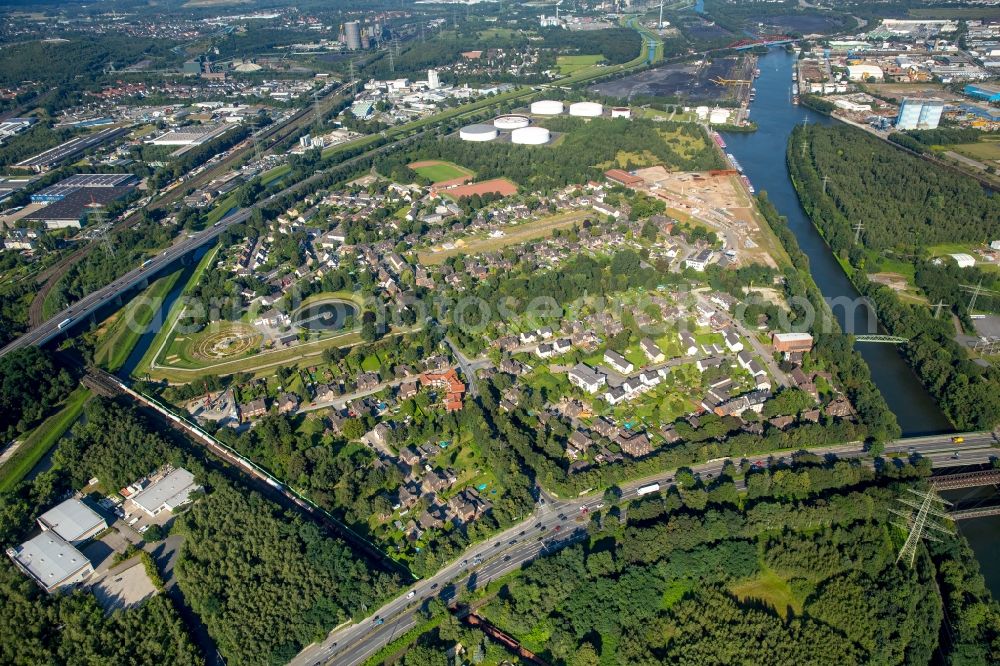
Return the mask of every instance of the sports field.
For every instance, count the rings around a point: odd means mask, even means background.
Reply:
[[[411,163],[409,166],[412,170],[436,184],[449,181],[466,180],[470,179],[474,174],[469,170],[449,162],[430,160]]]
[[[505,196],[511,196],[517,193],[517,186],[510,180],[503,178],[499,178],[455,187],[442,192],[444,194],[456,200],[460,198],[477,194],[481,195],[489,193],[495,193]]]
[[[603,55],[563,55],[557,56],[557,67],[561,74],[572,74],[586,68],[590,67],[604,60]]]

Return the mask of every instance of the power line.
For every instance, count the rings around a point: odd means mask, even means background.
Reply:
[[[938,303],[931,306],[935,311],[934,318],[938,318],[942,310],[949,307],[949,305],[944,303],[944,302],[939,300]]]
[[[922,500],[917,501],[905,496],[897,498],[898,502],[911,508],[907,510],[888,509],[892,513],[901,517],[906,521],[906,525],[893,521],[894,524],[908,531],[908,536],[897,557],[897,562],[905,559],[912,569],[915,558],[917,546],[921,540],[942,541],[929,530],[951,535],[951,532],[937,523],[932,518],[951,520],[949,516],[937,507],[952,505],[931,492],[922,492],[911,489],[907,490]]]

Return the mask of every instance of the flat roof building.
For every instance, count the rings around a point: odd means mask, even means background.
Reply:
[[[172,511],[190,501],[190,494],[201,487],[195,483],[194,475],[182,468],[174,470],[158,481],[131,497],[130,502],[150,516],[156,516],[164,510]]]
[[[77,545],[86,541],[107,528],[106,520],[94,510],[78,499],[72,498],[57,505],[41,515],[38,519],[38,523],[43,531],[52,531],[66,541],[72,544]]]
[[[813,335],[803,332],[796,332],[776,333],[772,333],[772,343],[775,351],[789,353],[810,351],[813,345]]]
[[[36,536],[17,547],[8,548],[6,552],[17,567],[34,580],[47,592],[51,593],[61,588],[81,582],[90,576],[94,571],[91,562],[79,550],[49,529]]]

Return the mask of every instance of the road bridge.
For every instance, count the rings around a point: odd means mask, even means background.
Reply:
[[[983,486],[995,486],[1000,485],[1000,470],[982,470],[978,471],[937,476],[930,479],[931,486],[938,492]]]

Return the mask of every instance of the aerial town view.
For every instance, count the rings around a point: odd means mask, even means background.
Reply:
[[[130,0],[10,0],[0,3],[0,589],[0,664],[393,666],[910,665],[1000,665],[1000,136],[1000,5],[988,0]]]

